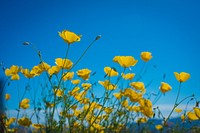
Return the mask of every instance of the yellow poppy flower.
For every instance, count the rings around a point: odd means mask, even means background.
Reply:
[[[37,75],[38,76],[44,71],[38,66],[34,66],[31,71],[30,73],[35,75],[36,76]]]
[[[80,41],[80,37],[81,39],[80,35],[77,35],[73,32],[66,30],[61,31],[63,32],[59,32],[59,36],[68,44],[71,44],[75,42]]]
[[[78,76],[85,80],[88,80],[90,76],[91,71],[90,70],[86,68],[87,69],[83,69],[79,70],[76,72]]]
[[[13,129],[7,128],[7,132],[10,133],[14,133],[18,132],[18,129],[16,128],[11,128]]]
[[[20,102],[20,108],[26,109],[30,107],[29,102],[31,101],[29,99],[25,98]]]
[[[159,124],[160,125],[156,125],[155,128],[158,130],[162,130],[163,128],[163,126]]]
[[[126,88],[124,91],[123,95],[124,93],[124,97],[125,96],[129,97],[130,101],[133,102],[137,102],[142,98],[142,94],[141,93],[137,93],[137,92],[130,88]]]
[[[193,109],[196,116],[200,119],[200,108],[194,107]]]
[[[10,94],[5,94],[5,100],[9,100],[10,98]]]
[[[142,98],[139,102],[140,106],[140,110],[142,114],[143,113],[145,116],[149,117],[152,117],[154,113],[153,114],[152,106],[152,102],[150,100]]]
[[[71,68],[73,64],[73,62],[71,60],[67,59],[58,58],[56,59],[55,60],[56,65],[60,67],[61,68],[67,69],[67,70],[71,69]]]
[[[179,82],[184,82],[188,80],[190,78],[190,74],[185,72],[181,72],[180,74],[176,72],[174,72],[174,74],[176,78]]]
[[[162,82],[161,81],[160,91],[163,93],[165,93],[171,90],[172,88],[168,83]]]
[[[109,107],[105,108],[104,109],[105,113],[109,114],[112,113],[113,109]]]
[[[96,109],[94,108],[98,109],[101,109],[102,107],[103,106],[95,102],[92,102],[90,106],[91,109]]]
[[[54,92],[55,94],[56,92],[56,96],[61,97],[64,95],[64,91],[60,89],[55,89]]]
[[[125,100],[121,102],[121,104],[123,107],[127,107],[128,109],[128,100]]]
[[[130,73],[124,74],[123,72],[122,77],[127,80],[132,80],[134,78],[135,74],[134,73]]]
[[[62,75],[64,75],[63,80],[66,81],[67,80],[71,80],[73,78],[74,74],[74,72],[68,72],[66,73]]]
[[[93,84],[87,83],[82,83],[82,85],[81,86],[86,90],[90,89],[92,85]]]
[[[137,113],[140,112],[140,107],[138,106],[133,105],[135,106],[129,106],[128,109],[129,111],[133,112],[133,111]]]
[[[16,118],[12,117],[8,119],[7,119],[5,123],[6,126],[10,126],[14,121],[15,123]]]
[[[99,85],[100,84],[107,90],[114,90],[118,87],[117,86],[109,82],[111,81],[107,80],[104,80],[106,81],[99,81]]]
[[[146,89],[145,91],[145,86],[143,82],[133,82],[129,84],[131,85],[129,86],[131,86],[137,90],[139,90],[143,92],[141,93],[145,93]]]
[[[32,124],[32,126],[36,129],[40,129],[46,127],[44,125],[40,124]]]
[[[144,118],[139,118],[135,121],[138,123],[146,123],[148,121],[147,118],[143,117]]]
[[[18,120],[19,125],[24,126],[25,126],[29,127],[32,123],[30,119],[26,117],[24,117]]]
[[[54,74],[55,74],[59,73],[60,69],[60,67],[58,66],[52,66],[52,67],[48,69],[48,72],[50,76]]]
[[[21,70],[21,67],[20,67],[13,65],[12,65],[9,70],[8,67],[5,71],[5,75],[7,76],[11,76],[11,80],[19,80],[20,78],[18,74]]]
[[[182,122],[184,122],[186,117],[185,117],[184,113],[182,116],[181,114],[181,118]]]
[[[46,62],[42,62],[37,66],[43,71],[48,71],[49,67],[50,69],[50,64],[49,66]]]
[[[177,108],[176,107],[175,112],[180,113],[182,112],[182,109]]]
[[[23,75],[27,78],[31,78],[37,75],[34,73],[32,72],[34,71],[30,71],[27,69],[22,69],[21,71]]]
[[[74,80],[71,80],[71,83],[76,85],[80,83],[80,80],[78,79]]]
[[[99,130],[104,130],[106,128],[102,126],[99,124],[95,124],[94,122],[93,126],[96,130],[101,131]]]
[[[83,111],[79,110],[75,109],[77,110],[74,110],[74,116],[78,117],[81,113]]]
[[[73,96],[77,94],[79,92],[80,88],[79,87],[74,87],[76,88],[72,88],[74,89],[68,93]]]
[[[106,74],[107,75],[111,77],[112,76],[117,76],[118,74],[118,72],[114,69],[110,67],[106,67],[105,66],[104,71]]]
[[[75,128],[79,128],[80,126],[79,122],[75,121],[77,122],[74,122],[73,127]]]
[[[187,115],[189,120],[198,120],[199,119],[196,114],[192,112],[188,112]]]
[[[115,56],[113,59],[113,61],[119,63],[119,65],[125,68],[127,68],[131,66],[135,66],[138,61],[139,60],[135,60],[134,57],[130,56]]]
[[[114,93],[113,96],[115,96],[119,101],[122,97],[122,94],[120,93]]]
[[[142,60],[145,62],[149,61],[152,57],[151,53],[149,52],[141,52],[141,56],[140,54]]]

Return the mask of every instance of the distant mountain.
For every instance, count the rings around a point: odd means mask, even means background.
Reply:
[[[180,117],[178,117],[176,118],[169,119],[168,124],[167,122],[168,126],[163,132],[165,133],[165,132],[169,133],[173,132],[190,133],[200,133],[200,120],[194,121],[187,121],[189,120],[182,122],[182,121]],[[164,123],[162,119],[148,119],[150,120],[146,123],[140,124],[140,128],[139,125],[136,123],[132,124],[133,129],[132,130],[134,131],[143,132],[147,133],[145,132],[151,132],[156,133],[154,132],[159,132],[155,127],[156,125]],[[139,128],[141,129],[138,129]]]

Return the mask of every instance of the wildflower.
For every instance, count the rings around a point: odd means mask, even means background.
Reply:
[[[14,133],[18,132],[18,129],[16,128],[11,128],[13,129],[7,128],[7,132],[10,133]]]
[[[148,121],[147,118],[143,117],[142,118],[138,118],[136,122],[139,123],[146,123]]]
[[[162,82],[161,81],[160,91],[163,93],[165,93],[171,90],[172,88],[168,83]]]
[[[132,80],[134,78],[135,74],[134,73],[130,73],[124,74],[123,72],[122,77],[127,80]]]
[[[176,107],[175,112],[179,113],[182,112],[182,109],[177,108]]]
[[[137,93],[137,92],[130,88],[126,88],[124,91],[123,95],[124,93],[124,97],[125,96],[129,97],[130,101],[133,102],[137,102],[142,98],[142,94],[141,93]]]
[[[21,71],[23,75],[27,78],[31,78],[37,75],[34,73],[32,72],[34,71],[30,71],[27,69],[22,69]]]
[[[76,72],[79,77],[80,77],[84,80],[88,80],[90,76],[91,71],[90,70],[86,68],[87,69],[83,69],[79,70]]]
[[[189,120],[198,120],[199,119],[196,114],[192,112],[188,112],[187,115]]]
[[[186,117],[185,117],[184,113],[182,116],[181,114],[181,118],[182,122],[184,122]]]
[[[73,96],[77,94],[79,92],[80,88],[79,87],[74,87],[76,88],[73,88],[71,92],[68,93]]]
[[[91,109],[97,108],[95,109],[101,109],[103,107],[101,105],[95,102],[92,102],[90,106]]]
[[[108,107],[103,109],[105,110],[104,111],[108,114],[109,114],[114,110],[112,108]]]
[[[144,83],[142,82],[133,82],[129,84],[131,85],[129,86],[131,86],[137,90],[139,90],[143,92],[141,93],[145,93],[146,90],[145,89]]]
[[[93,127],[99,131],[104,129],[106,128],[102,126],[99,124],[95,124],[94,122]]]
[[[180,74],[176,72],[174,72],[174,74],[176,78],[179,82],[184,82],[188,80],[190,78],[190,74],[185,72],[181,72]]]
[[[119,65],[125,68],[127,68],[131,66],[135,66],[135,65],[138,61],[139,60],[135,60],[134,57],[130,56],[115,56],[113,59],[113,61],[119,63]]]
[[[49,66],[46,62],[42,62],[37,66],[40,67],[41,70],[44,71],[48,71],[49,67],[50,69],[50,64]]]
[[[152,57],[151,53],[149,52],[141,52],[141,56],[140,54],[142,60],[145,62],[149,61]]]
[[[93,84],[87,83],[82,83],[82,87],[86,90],[90,89],[92,85]]]
[[[81,91],[83,92],[73,94],[74,98],[78,101],[82,101],[84,98],[86,94],[85,91]]]
[[[50,76],[54,74],[55,74],[59,73],[60,69],[60,67],[58,66],[52,66],[52,67],[48,69],[48,72]]]
[[[7,119],[5,123],[5,126],[10,126],[14,121],[15,123],[16,118],[12,117],[8,119]]]
[[[74,110],[74,116],[78,117],[81,113],[83,111],[79,110]]]
[[[134,112],[138,113],[140,111],[140,107],[133,105],[135,106],[128,106],[128,110],[132,112],[134,111]]]
[[[26,117],[24,117],[18,120],[19,125],[24,126],[25,126],[29,127],[32,123],[30,119]]]
[[[36,129],[40,129],[46,127],[44,125],[40,124],[32,124],[32,126]]]
[[[40,66],[34,66],[31,71],[30,73],[34,74],[35,76],[39,76],[43,71]]]
[[[107,80],[104,80],[106,81],[99,81],[99,85],[100,84],[107,90],[114,90],[118,87],[117,86],[109,82],[111,81]]]
[[[56,96],[61,97],[63,96],[64,92],[63,90],[59,89],[55,89],[54,92],[56,95]]]
[[[79,122],[75,121],[77,122],[74,122],[73,126],[74,128],[78,128],[80,126]]]
[[[61,68],[67,69],[68,70],[72,68],[73,62],[72,61],[68,59],[56,58],[55,61],[56,65],[60,67]]]
[[[144,99],[141,99],[139,102],[140,106],[140,110],[142,114],[143,113],[145,116],[149,117],[152,117],[153,115],[152,106],[152,102],[150,100],[146,99],[142,98]]]
[[[194,107],[193,109],[196,116],[200,119],[200,108]]]
[[[71,44],[75,42],[80,41],[80,37],[81,39],[80,35],[77,35],[73,32],[66,30],[61,31],[63,32],[59,32],[59,36],[68,44]]]
[[[107,75],[110,77],[113,76],[117,76],[118,74],[118,72],[114,69],[110,67],[106,67],[105,66],[104,71],[106,74]]]
[[[18,74],[18,71],[19,73],[21,69],[22,68],[14,65],[12,65],[9,70],[8,67],[5,71],[5,75],[7,76],[11,76],[11,80],[19,80],[20,78]]]
[[[80,83],[80,80],[78,79],[74,80],[71,80],[71,83],[76,85]]]
[[[122,98],[122,94],[120,93],[114,93],[113,95],[119,100]]]
[[[29,102],[31,101],[29,99],[25,98],[20,102],[20,108],[26,109],[30,107]]]
[[[74,74],[74,72],[68,72],[64,74],[63,75],[63,79],[64,81],[69,80],[71,80],[73,78]]]
[[[5,100],[9,100],[10,98],[10,94],[5,94]]]
[[[154,127],[158,130],[162,130],[163,128],[163,126],[159,124]]]
[[[128,100],[125,100],[121,102],[122,106],[124,107],[128,107]]]

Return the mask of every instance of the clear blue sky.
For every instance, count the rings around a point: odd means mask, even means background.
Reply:
[[[98,35],[102,35],[101,39],[93,45],[81,62],[74,70],[87,67],[93,71],[97,71],[96,79],[103,80],[103,68],[106,66],[114,66],[120,68],[112,62],[112,58],[116,55],[131,55],[138,59],[140,58],[140,52],[145,51],[149,51],[153,53],[153,58],[148,64],[149,71],[143,81],[147,83],[153,78],[153,82],[146,92],[157,91],[162,79],[163,74],[166,73],[166,77],[165,81],[172,85],[174,89],[161,98],[161,103],[174,103],[174,98],[177,92],[178,84],[173,74],[174,71],[180,72],[185,71],[191,74],[191,78],[182,86],[181,95],[182,98],[195,93],[197,97],[200,98],[200,72],[199,68],[200,64],[199,54],[200,46],[200,2],[197,0],[188,1],[188,0],[103,0],[96,1],[92,0],[87,0],[83,1],[79,0],[57,0],[59,1],[51,0],[0,0],[0,36],[1,40],[0,57],[0,61],[3,61],[5,66],[9,67],[13,64],[29,68],[39,63],[39,59],[34,50],[30,47],[23,46],[21,42],[28,41],[34,43],[41,52],[45,61],[54,66],[54,59],[58,57],[64,57],[67,46],[58,35],[58,31],[65,29],[71,30],[78,34],[82,34],[81,42],[73,44],[70,49],[69,57],[73,62],[78,58],[90,42]],[[16,88],[9,87],[7,91],[14,98],[16,94]],[[137,66],[133,68],[133,72],[138,72],[142,65],[141,59]],[[12,102],[15,104],[10,103],[12,108],[17,103]],[[152,65],[156,65],[157,69],[153,68]],[[19,87],[24,86],[20,84]]]

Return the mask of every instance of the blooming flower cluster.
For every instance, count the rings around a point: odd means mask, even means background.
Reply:
[[[92,70],[85,68],[75,71],[74,68],[85,53],[84,51],[83,54],[76,63],[67,58],[55,58],[55,64],[51,66],[42,60],[39,64],[29,69],[14,65],[5,70],[5,75],[9,77],[12,80],[20,80],[20,73],[26,78],[30,80],[35,77],[43,75],[44,72],[47,77],[48,85],[42,89],[42,95],[37,99],[25,98],[28,89],[24,90],[24,94],[19,102],[18,113],[18,117],[6,117],[5,122],[6,131],[12,132],[16,132],[16,128],[11,128],[14,122],[19,125],[25,128],[31,128],[31,130],[38,132],[117,132],[129,132],[129,129],[134,130],[134,124],[129,123],[136,123],[139,125],[143,123],[147,123],[149,119],[154,117],[156,114],[155,108],[153,108],[153,103],[148,96],[147,84],[140,78],[134,78],[137,77],[141,77],[140,73],[136,75],[130,68],[136,66],[139,61],[132,56],[116,56],[113,58],[113,62],[117,63],[116,68],[114,67],[107,66],[103,69],[105,73],[104,79],[97,82],[91,82],[90,78],[92,77]],[[80,41],[81,36],[67,30],[64,30],[58,34],[68,45],[67,53],[68,55],[69,46],[74,43]],[[184,122],[185,119],[192,120],[200,120],[200,109],[196,106],[193,110],[183,114],[181,117]],[[162,131],[166,126],[166,124],[173,111],[180,113],[184,111],[176,107],[182,102],[178,102],[179,91],[173,108],[168,117],[164,119],[164,124],[159,124],[155,126],[156,129]],[[178,73],[174,72],[175,77],[180,84],[187,81],[190,77],[190,74],[185,72]],[[34,114],[37,119],[37,123],[32,121],[32,116],[24,115],[19,115],[21,109],[25,111],[33,105]],[[146,52],[141,52],[140,56],[142,63],[147,64],[153,57],[151,52],[144,51]],[[173,88],[166,82],[162,81],[159,87],[159,91],[163,94],[169,92]],[[95,95],[93,90],[99,88],[103,88],[104,92],[102,96]],[[39,116],[40,111],[43,111],[45,115],[45,122],[41,124]],[[7,93],[4,98],[8,102],[11,96]],[[93,42],[99,40],[101,36],[97,36]],[[38,106],[35,104],[38,99],[40,104]],[[92,42],[88,48],[93,44]],[[41,60],[43,58],[39,55]],[[122,67],[123,71],[120,71]]]

